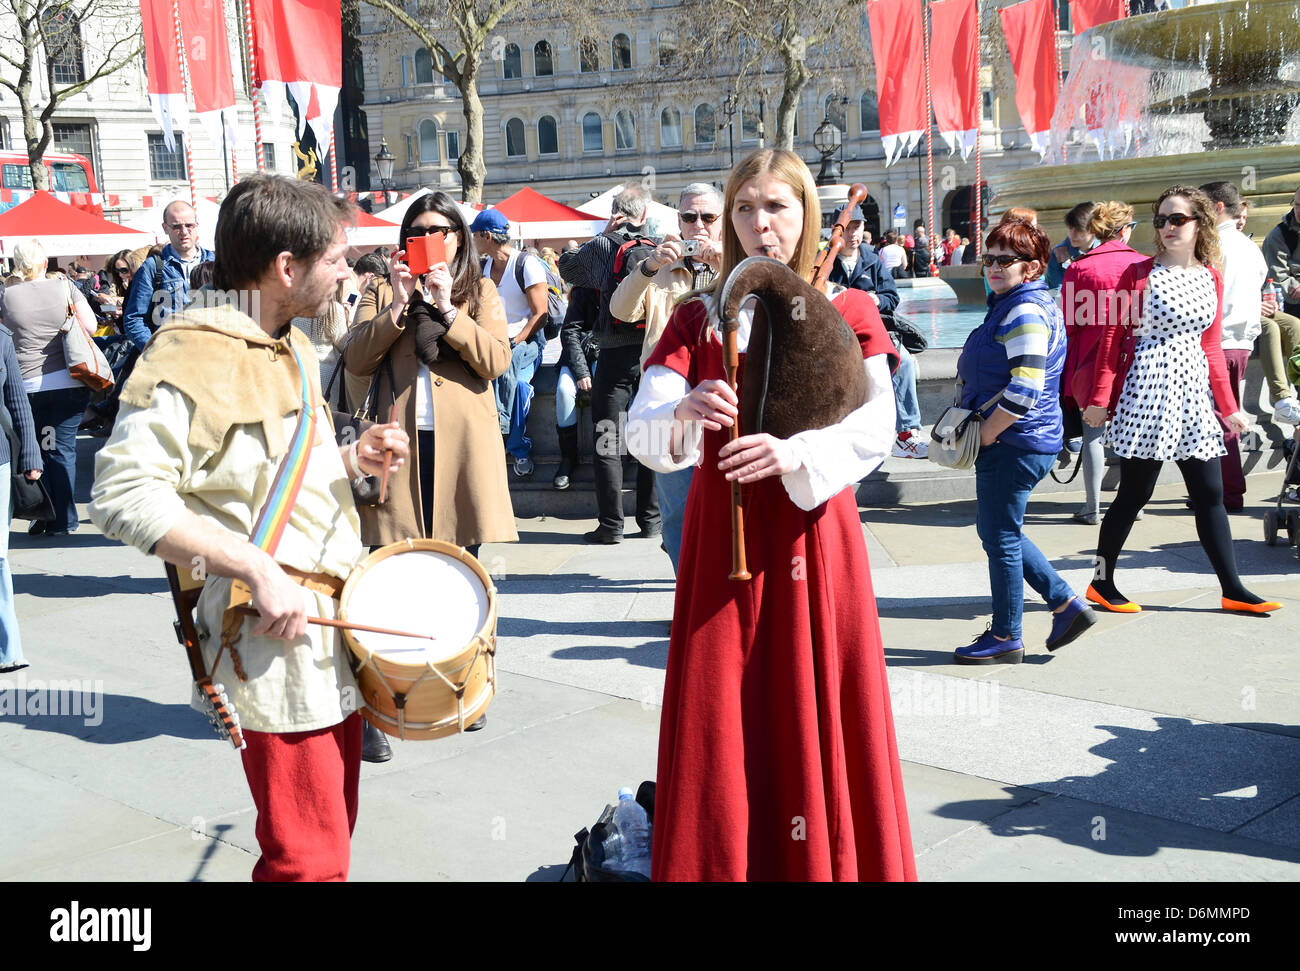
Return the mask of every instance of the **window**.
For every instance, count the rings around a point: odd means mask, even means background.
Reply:
[[[148,133],[147,137],[151,179],[155,181],[186,181],[184,145],[184,132],[174,132],[176,151],[170,153],[166,147],[163,134]]]
[[[596,41],[585,37],[580,44],[580,72],[585,73],[595,72],[599,70],[598,55],[598,47]]]
[[[758,102],[754,102],[742,109],[742,141],[756,141],[758,137],[758,129],[761,118],[760,111],[760,106]]]
[[[505,46],[503,61],[503,74],[505,80],[522,78],[521,50],[517,44],[510,43]]]
[[[430,52],[425,48],[419,48],[416,52],[414,57],[415,79],[415,84],[430,84],[434,83],[433,61]]]
[[[626,70],[631,68],[632,62],[631,42],[626,34],[620,33],[615,35],[612,41],[612,66],[614,70]]]
[[[548,115],[543,117],[537,122],[538,154],[543,155],[558,155],[558,133],[556,119]]]
[[[0,185],[7,189],[17,188],[24,189],[32,189],[33,185],[29,166],[16,163],[5,163],[0,169]]]
[[[0,118],[0,150],[9,150],[9,121],[5,118]]]
[[[446,134],[447,151],[446,156],[449,163],[459,160],[459,132],[449,131]]]
[[[526,154],[525,149],[525,136],[523,120],[517,118],[512,118],[507,121],[506,128],[506,157],[522,157]]]
[[[87,124],[53,123],[53,130],[52,147],[55,152],[80,154],[88,159],[93,159],[93,151],[91,131],[91,126]]]
[[[582,121],[582,139],[584,152],[603,152],[603,126],[599,115],[592,112],[584,115]]]
[[[993,93],[990,91],[983,91],[981,98],[981,117],[983,121],[993,122]]]
[[[660,66],[670,66],[676,58],[677,50],[677,36],[675,31],[668,29],[660,31],[658,37],[658,61]]]
[[[42,14],[47,54],[51,63],[53,79],[56,84],[74,84],[85,80],[82,44],[78,22],[69,4],[53,7],[46,7]]]
[[[421,165],[436,165],[438,161],[438,132],[437,125],[432,120],[425,120],[419,123],[418,130],[419,160]]]
[[[664,108],[661,113],[660,123],[661,127],[660,142],[662,148],[680,148],[682,144],[681,115],[677,108]]]
[[[55,191],[78,192],[89,192],[90,188],[88,176],[84,167],[80,163],[60,162],[53,162],[50,167],[52,171],[52,178],[50,188]]]
[[[634,150],[636,146],[636,131],[634,118],[629,110],[619,110],[615,117],[615,150]]]
[[[534,47],[534,73],[536,77],[553,76],[553,66],[552,50],[548,41],[543,40],[536,43]]]
[[[842,134],[847,133],[847,119],[842,97],[836,94],[827,95],[824,103],[825,117],[840,130]]]
[[[864,92],[860,99],[860,129],[862,133],[878,131],[880,126],[877,96],[871,92]]]
[[[695,140],[696,145],[713,145],[716,141],[717,134],[714,110],[709,104],[699,104],[694,112]]]
[[[275,145],[270,143],[264,143],[264,160],[266,171],[271,172],[276,172],[276,154]]]

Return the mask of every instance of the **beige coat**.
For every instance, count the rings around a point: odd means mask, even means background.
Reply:
[[[435,444],[432,538],[467,546],[484,542],[503,542],[517,540],[498,415],[491,382],[509,367],[511,360],[505,315],[495,286],[487,279],[482,280],[480,320],[474,321],[461,307],[444,338],[464,359],[435,363],[431,368]],[[390,479],[386,505],[360,507],[363,542],[377,546],[423,535],[414,388],[419,368],[413,333],[391,321],[392,288],[387,281],[379,281],[362,296],[344,354],[350,403],[355,407],[361,402],[384,355],[390,348],[399,420],[411,437],[411,460]],[[379,407],[386,408],[391,393],[380,379]]]
[[[610,312],[617,319],[629,321],[645,321],[645,327],[640,360],[642,370],[662,335],[680,297],[691,290],[692,276],[682,259],[659,268],[652,278],[637,270],[629,273],[612,294],[610,300]]]

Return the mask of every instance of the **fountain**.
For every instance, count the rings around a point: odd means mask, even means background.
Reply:
[[[1139,222],[1132,245],[1150,253],[1154,234],[1148,216],[1150,204],[1171,184],[1197,185],[1218,179],[1236,182],[1250,206],[1247,230],[1259,241],[1286,213],[1300,181],[1300,8],[1297,0],[1223,0],[1101,24],[1075,39],[1070,70],[1052,127],[1057,145],[1047,164],[993,177],[993,215],[1014,205],[1038,209],[1039,221],[1054,239],[1062,233],[1064,212],[1080,201],[1118,198],[1135,206]],[[1092,154],[1091,147],[1061,146],[1069,129],[1083,130],[1104,158],[1071,162],[1068,155]]]

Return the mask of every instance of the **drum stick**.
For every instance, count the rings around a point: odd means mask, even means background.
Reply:
[[[411,632],[366,625],[334,619],[315,617],[306,617],[309,624],[347,630],[348,629],[388,635],[434,640],[438,638],[434,635]],[[251,617],[261,617],[260,612],[254,607],[246,605],[234,608],[238,611]]]
[[[390,471],[390,465],[392,454],[392,448],[384,450],[383,467],[381,481],[381,486],[379,498],[379,503],[382,504],[386,501],[386,489]],[[396,420],[396,401],[390,407],[390,412],[388,418],[390,424]]]

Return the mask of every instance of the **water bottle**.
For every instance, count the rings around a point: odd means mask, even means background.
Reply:
[[[650,859],[651,827],[645,811],[635,800],[633,790],[627,786],[619,789],[619,801],[616,807],[603,844],[605,855],[604,868],[637,873],[649,879],[650,875]]]

